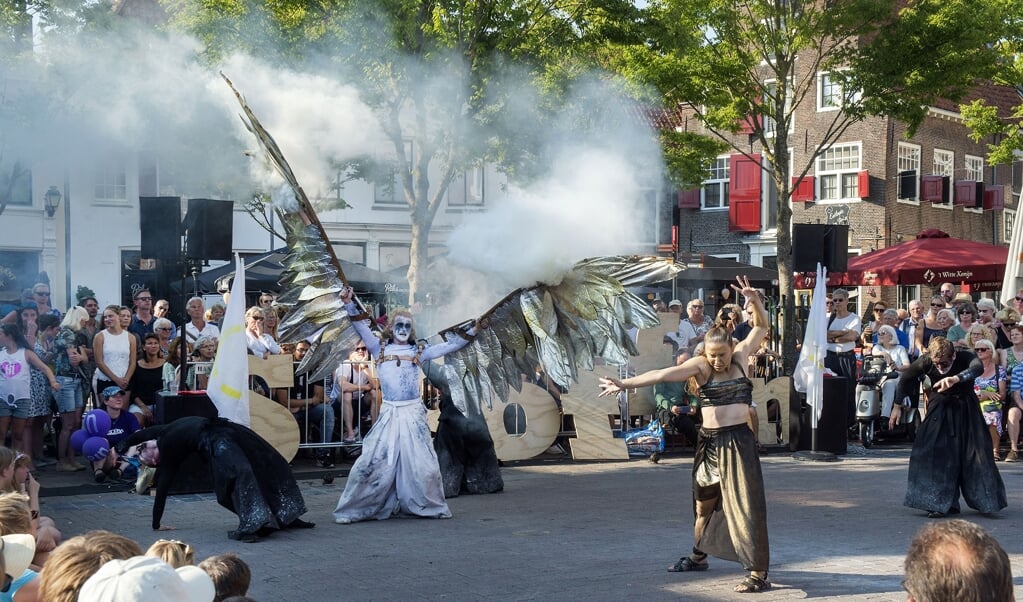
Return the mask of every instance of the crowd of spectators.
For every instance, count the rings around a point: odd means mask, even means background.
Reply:
[[[211,556],[196,564],[194,548],[184,542],[161,539],[154,542],[145,553],[136,541],[109,531],[92,531],[60,542],[58,532],[52,522],[38,515],[37,483],[33,489],[30,473],[20,472],[12,465],[0,471],[4,479],[22,480],[13,490],[5,486],[0,496],[1,573],[7,576],[0,591],[0,600],[19,602],[74,602],[79,599],[94,602],[220,602],[226,600],[246,600],[252,573],[243,559],[232,553]],[[0,447],[0,461],[16,453],[11,450]]]
[[[0,353],[17,352],[17,361],[24,366],[24,382],[0,378],[0,387],[17,388],[16,408],[0,404],[0,431],[11,440],[12,446],[29,457],[30,469],[52,465],[60,472],[85,471],[90,462],[77,458],[70,436],[82,426],[83,414],[91,409],[106,410],[128,432],[156,424],[159,393],[206,389],[216,355],[226,306],[219,301],[210,305],[200,296],[189,298],[179,310],[185,321],[173,323],[174,309],[168,300],[156,298],[147,288],[134,291],[131,307],[115,304],[103,305],[94,297],[84,296],[64,314],[51,306],[49,285],[42,281],[27,291],[20,304],[0,318],[13,337],[0,341]],[[298,374],[291,387],[261,390],[255,380],[252,388],[286,407],[298,421],[303,442],[318,447],[313,454],[322,467],[333,466],[335,448],[346,446],[356,454],[363,434],[375,421],[380,408],[374,365],[358,349],[328,379],[311,382]],[[244,329],[249,353],[256,357],[286,356],[297,365],[309,348],[308,344],[280,344],[277,331],[282,311],[273,293],[263,292],[245,312]],[[109,458],[92,464],[92,475],[98,481],[135,478],[134,467]],[[335,387],[336,376],[350,381]],[[49,453],[45,446],[48,433],[52,433]]]
[[[904,307],[893,307],[881,300],[861,304],[862,317],[848,290],[836,289],[827,294],[827,352],[824,366],[834,374],[855,382],[870,356],[882,356],[891,372],[901,372],[926,349],[932,337],[945,337],[957,348],[984,356],[991,347],[990,357],[982,357],[986,367],[982,387],[991,391],[977,391],[991,429],[995,457],[1001,460],[998,448],[1008,442],[1009,450],[1004,460],[1014,462],[1020,459],[1019,437],[1023,420],[1023,320],[1023,289],[999,308],[993,299],[956,291],[954,284],[944,282],[932,296],[908,301]],[[704,333],[714,323],[729,325],[736,340],[741,342],[748,332],[748,322],[743,320],[745,310],[728,303],[718,307],[715,321],[706,316],[705,302],[697,298],[684,303],[676,299],[666,304],[658,299],[653,306],[679,315],[677,330],[668,334],[664,342],[674,345],[676,358],[689,358],[696,351]],[[685,384],[676,384],[671,395],[664,395],[664,386],[657,400],[663,423],[689,438],[688,403],[677,404],[673,399],[684,399],[691,394]],[[766,340],[763,353],[751,358],[748,376],[770,377],[782,373],[779,356]],[[888,380],[882,417],[885,423],[897,421],[902,408],[891,399],[898,379]],[[849,387],[848,407],[853,407],[853,387]],[[849,411],[850,421],[856,413]]]

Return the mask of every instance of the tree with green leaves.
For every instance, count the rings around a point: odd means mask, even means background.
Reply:
[[[972,136],[977,142],[987,137],[993,141],[988,146],[989,154],[987,159],[990,164],[1010,164],[1018,159],[1018,153],[1023,150],[1023,102],[1017,97],[1017,103],[1011,114],[1000,113],[998,106],[990,104],[983,98],[961,106],[964,121],[972,131]],[[1000,57],[996,71],[992,76],[993,82],[1015,90],[1019,96],[1023,98],[1023,0],[1007,0],[1010,5],[1007,10],[1007,18],[1011,19],[1007,24],[1005,37],[997,41],[994,46]]]
[[[597,66],[597,51],[609,38],[622,43],[639,43],[638,9],[626,0],[579,2],[575,0],[387,1],[343,0],[224,0],[214,3],[197,0],[164,0],[172,25],[198,37],[210,62],[240,50],[278,65],[295,66],[314,65],[359,88],[362,99],[374,108],[393,153],[390,157],[348,158],[337,166],[344,177],[394,184],[396,198],[404,201],[411,217],[410,303],[420,295],[432,224],[453,180],[465,170],[486,163],[499,163],[512,177],[530,177],[544,164],[544,151],[536,136],[565,101],[572,81]],[[523,93],[523,84],[533,88],[539,111],[513,106],[512,96]],[[513,127],[508,121],[512,115],[528,120],[530,127]]]
[[[792,190],[790,174],[798,179],[813,170],[814,160],[854,124],[872,115],[886,115],[905,122],[912,131],[938,98],[959,99],[977,80],[990,72],[995,60],[989,45],[1004,29],[1007,8],[998,0],[851,0],[847,2],[801,2],[789,0],[653,0],[645,11],[646,43],[621,47],[613,66],[632,80],[655,86],[666,107],[680,107],[698,119],[705,129],[738,152],[750,156],[752,145],[759,148],[777,193],[777,258],[783,309],[782,346],[787,370],[795,365],[797,332],[794,318],[790,199]],[[801,104],[815,102],[816,74],[827,70],[844,92],[842,104],[818,138],[798,145],[813,148],[799,165],[790,166],[790,123]],[[676,182],[702,180],[702,175],[675,174]],[[750,136],[734,136],[743,127],[749,127]]]

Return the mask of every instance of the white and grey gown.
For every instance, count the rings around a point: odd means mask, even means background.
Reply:
[[[421,375],[420,367],[411,360],[418,352],[415,345],[389,343],[382,348],[364,320],[353,323],[375,359],[381,352],[384,359],[377,365],[383,402],[377,421],[363,440],[362,452],[353,465],[333,516],[336,523],[348,523],[371,519],[384,520],[398,513],[431,518],[450,518],[451,514],[445,499],[443,484],[419,388]],[[469,341],[453,334],[449,341],[425,347],[420,357],[423,362],[440,357],[466,345]],[[357,313],[353,305],[349,305],[349,314]]]

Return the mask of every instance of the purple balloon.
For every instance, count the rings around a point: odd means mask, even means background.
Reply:
[[[110,446],[108,440],[104,437],[95,436],[89,438],[83,443],[82,452],[83,456],[89,460],[95,462],[100,462],[107,456],[110,450]]]
[[[110,416],[103,410],[98,409],[87,412],[83,417],[83,428],[91,437],[104,437],[109,431],[111,427],[111,421]]]
[[[84,429],[78,429],[70,435],[70,443],[74,452],[81,453],[85,442],[90,436]]]

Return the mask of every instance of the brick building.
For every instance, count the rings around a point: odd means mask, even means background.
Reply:
[[[797,175],[812,160],[805,178],[797,182],[793,176],[792,223],[849,225],[848,253],[850,257],[909,240],[925,229],[937,228],[954,237],[1007,246],[1023,180],[1020,161],[1011,166],[989,166],[985,161],[987,141],[973,142],[955,103],[945,102],[933,107],[911,138],[904,123],[888,117],[872,117],[851,125],[839,139],[814,159],[813,154],[842,101],[842,93],[823,71],[812,78],[815,88],[795,110],[789,132],[792,172]],[[760,142],[746,127],[730,141],[739,148],[748,149],[748,156],[733,151],[720,156],[701,188],[679,192],[678,250],[732,258],[768,268],[776,268],[777,191],[761,161]],[[861,312],[867,302],[882,298],[890,304],[904,305],[908,300],[930,294],[927,287],[909,286],[901,287],[860,287]],[[972,98],[984,98],[1007,116],[1021,99],[1013,89],[990,85],[976,89]]]

